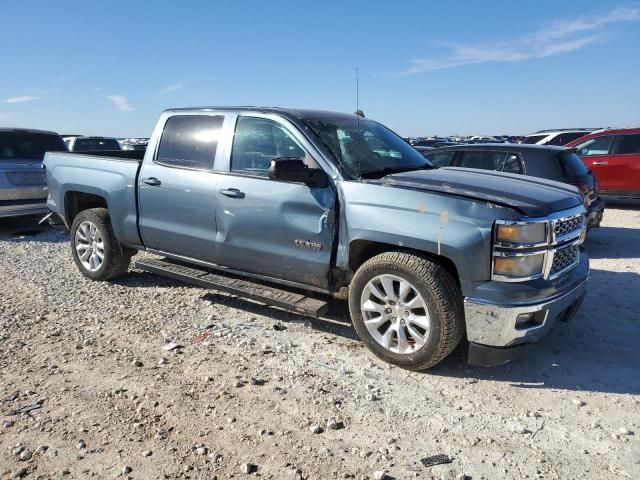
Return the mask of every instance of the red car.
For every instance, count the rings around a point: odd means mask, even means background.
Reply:
[[[598,187],[600,194],[607,197],[640,199],[640,128],[632,129],[609,129],[596,131],[571,142],[565,146],[576,148],[578,154],[588,168],[592,170],[598,181]]]

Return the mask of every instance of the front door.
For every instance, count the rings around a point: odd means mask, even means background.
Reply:
[[[336,199],[334,188],[330,185],[325,188],[312,188],[303,184],[269,180],[267,170],[272,159],[278,157],[302,157],[309,166],[317,167],[301,136],[277,120],[256,116],[238,116],[227,172],[217,176],[217,206],[219,253],[216,263],[239,270],[326,289],[328,281],[334,231],[334,207]]]
[[[219,136],[224,120],[223,115],[174,115],[167,119],[154,159],[145,158],[138,178],[139,198],[139,225],[144,244],[151,249],[207,261],[214,261],[216,242],[216,176],[212,171],[216,154]]]
[[[576,146],[577,153],[582,159],[585,164],[593,173],[598,181],[599,189],[606,191],[610,189],[608,170],[610,156],[613,146],[615,137],[612,135],[603,135],[601,136],[593,137]]]

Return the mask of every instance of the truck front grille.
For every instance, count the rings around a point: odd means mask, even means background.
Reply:
[[[553,260],[549,275],[550,277],[554,277],[578,264],[579,260],[579,245],[570,245],[570,246],[556,250],[553,255]]]
[[[554,221],[554,231],[556,239],[558,239],[574,234],[579,235],[583,227],[585,218],[585,214],[580,214],[570,217],[562,218]]]

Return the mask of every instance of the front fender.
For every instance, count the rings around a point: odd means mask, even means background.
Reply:
[[[343,217],[344,227],[341,242],[346,247],[338,250],[337,266],[348,265],[348,245],[357,240],[364,240],[417,250],[444,257],[451,261],[455,266],[461,281],[481,281],[490,279],[490,254],[492,225],[496,218],[515,218],[517,214],[513,210],[476,200],[439,193],[435,193],[356,182],[343,182],[341,186],[344,200]]]

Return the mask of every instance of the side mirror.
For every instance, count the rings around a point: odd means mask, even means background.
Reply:
[[[269,179],[273,180],[298,183],[302,183],[311,187],[317,187],[322,188],[328,186],[328,178],[325,172],[320,169],[309,168],[300,157],[278,157],[272,159],[268,171]]]
[[[590,150],[586,147],[584,147],[577,152],[579,156],[584,156],[588,155],[589,151]]]

